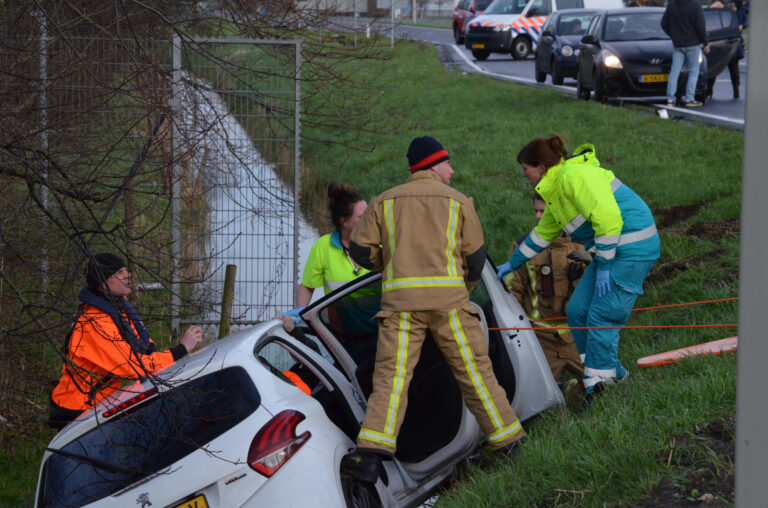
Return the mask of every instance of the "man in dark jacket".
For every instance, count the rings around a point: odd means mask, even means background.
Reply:
[[[676,94],[679,76],[684,62],[688,70],[688,74],[685,92],[682,102],[686,107],[695,107],[702,106],[701,102],[695,100],[695,91],[699,73],[699,69],[702,47],[705,54],[710,53],[702,8],[698,0],[670,0],[661,21],[662,28],[671,38],[674,46],[672,62],[667,88],[667,106],[674,106],[676,102]]]

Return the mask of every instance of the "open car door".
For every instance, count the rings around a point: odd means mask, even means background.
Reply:
[[[738,28],[738,21],[735,13],[729,9],[704,9],[704,15],[707,34],[710,46],[710,52],[706,55],[708,67],[707,74],[707,79],[713,79],[723,71],[738,50],[741,34]]]

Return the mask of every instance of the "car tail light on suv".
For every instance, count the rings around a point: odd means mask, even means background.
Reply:
[[[297,437],[295,430],[299,423],[306,418],[301,412],[293,410],[286,410],[276,415],[259,430],[252,442],[248,454],[248,463],[251,468],[265,476],[270,477],[296,453],[311,436],[309,430]]]

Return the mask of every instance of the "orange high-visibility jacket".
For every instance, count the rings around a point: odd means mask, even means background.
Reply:
[[[67,359],[62,369],[62,377],[52,393],[52,401],[62,407],[67,409],[84,411],[115,392],[121,387],[123,380],[143,377],[167,367],[175,362],[171,350],[153,352],[149,354],[140,354],[133,351],[130,345],[121,335],[116,325],[109,315],[96,307],[85,304],[73,328],[67,352]],[[125,313],[124,315],[137,337],[138,332]]]

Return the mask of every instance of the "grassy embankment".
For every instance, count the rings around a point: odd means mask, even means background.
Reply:
[[[410,138],[427,133],[438,138],[451,153],[455,174],[452,185],[475,198],[491,256],[500,263],[511,241],[533,226],[529,189],[514,161],[517,150],[530,138],[555,132],[563,134],[571,150],[583,142],[595,143],[600,161],[644,197],[656,214],[662,236],[662,255],[637,306],[647,306],[735,296],[737,292],[738,244],[742,135],[723,128],[685,125],[598,104],[578,102],[555,91],[521,86],[443,69],[432,46],[398,42],[393,60],[360,69],[361,74],[391,77],[382,92],[383,101],[370,110],[371,118],[390,119],[391,130],[367,138],[377,146],[370,152],[354,152],[334,144],[303,142],[308,185],[322,202],[321,190],[328,181],[350,181],[369,197],[408,178],[405,154]],[[683,447],[679,438],[692,432],[695,426],[734,414],[736,356],[690,359],[676,367],[641,371],[634,367],[635,360],[644,355],[736,334],[734,329],[653,329],[624,332],[619,356],[632,373],[630,382],[612,389],[586,413],[576,416],[561,408],[524,425],[532,438],[515,461],[500,461],[472,468],[440,499],[439,506],[625,505],[634,503],[669,475],[682,485],[702,467],[732,470],[734,466],[688,439]],[[41,425],[39,439],[22,438],[0,462],[0,506],[30,506],[41,453],[49,436]],[[736,305],[731,303],[634,313],[630,325],[662,325],[736,322]],[[341,104],[356,97],[335,98],[323,96],[323,100]],[[303,139],[325,138],[305,127]]]
[[[655,213],[662,238],[662,254],[636,306],[643,307],[737,296],[742,134],[718,127],[688,125],[601,104],[580,102],[551,90],[504,83],[476,75],[448,71],[439,63],[433,47],[411,43],[398,43],[394,60],[380,66],[377,71],[395,77],[396,86],[385,91],[384,109],[371,111],[371,115],[392,115],[396,128],[378,137],[375,151],[351,155],[339,147],[305,145],[304,152],[318,182],[350,181],[369,197],[408,178],[405,152],[412,137],[427,134],[437,137],[451,153],[454,170],[453,186],[474,197],[491,256],[500,263],[506,255],[509,243],[533,226],[529,187],[515,161],[517,150],[533,137],[556,132],[565,136],[569,150],[587,142],[595,144],[599,160],[646,200]],[[561,408],[524,425],[532,438],[517,458],[471,469],[441,499],[437,506],[539,506],[563,505],[596,506],[631,505],[653,490],[665,476],[673,478],[685,494],[689,478],[705,469],[733,473],[733,463],[686,438],[699,425],[734,415],[736,355],[689,359],[675,367],[639,370],[634,361],[645,355],[734,335],[736,329],[658,329],[623,331],[619,357],[632,374],[630,382],[612,388],[600,401],[580,416]],[[736,323],[736,303],[729,302],[633,313],[629,325],[662,325]]]

